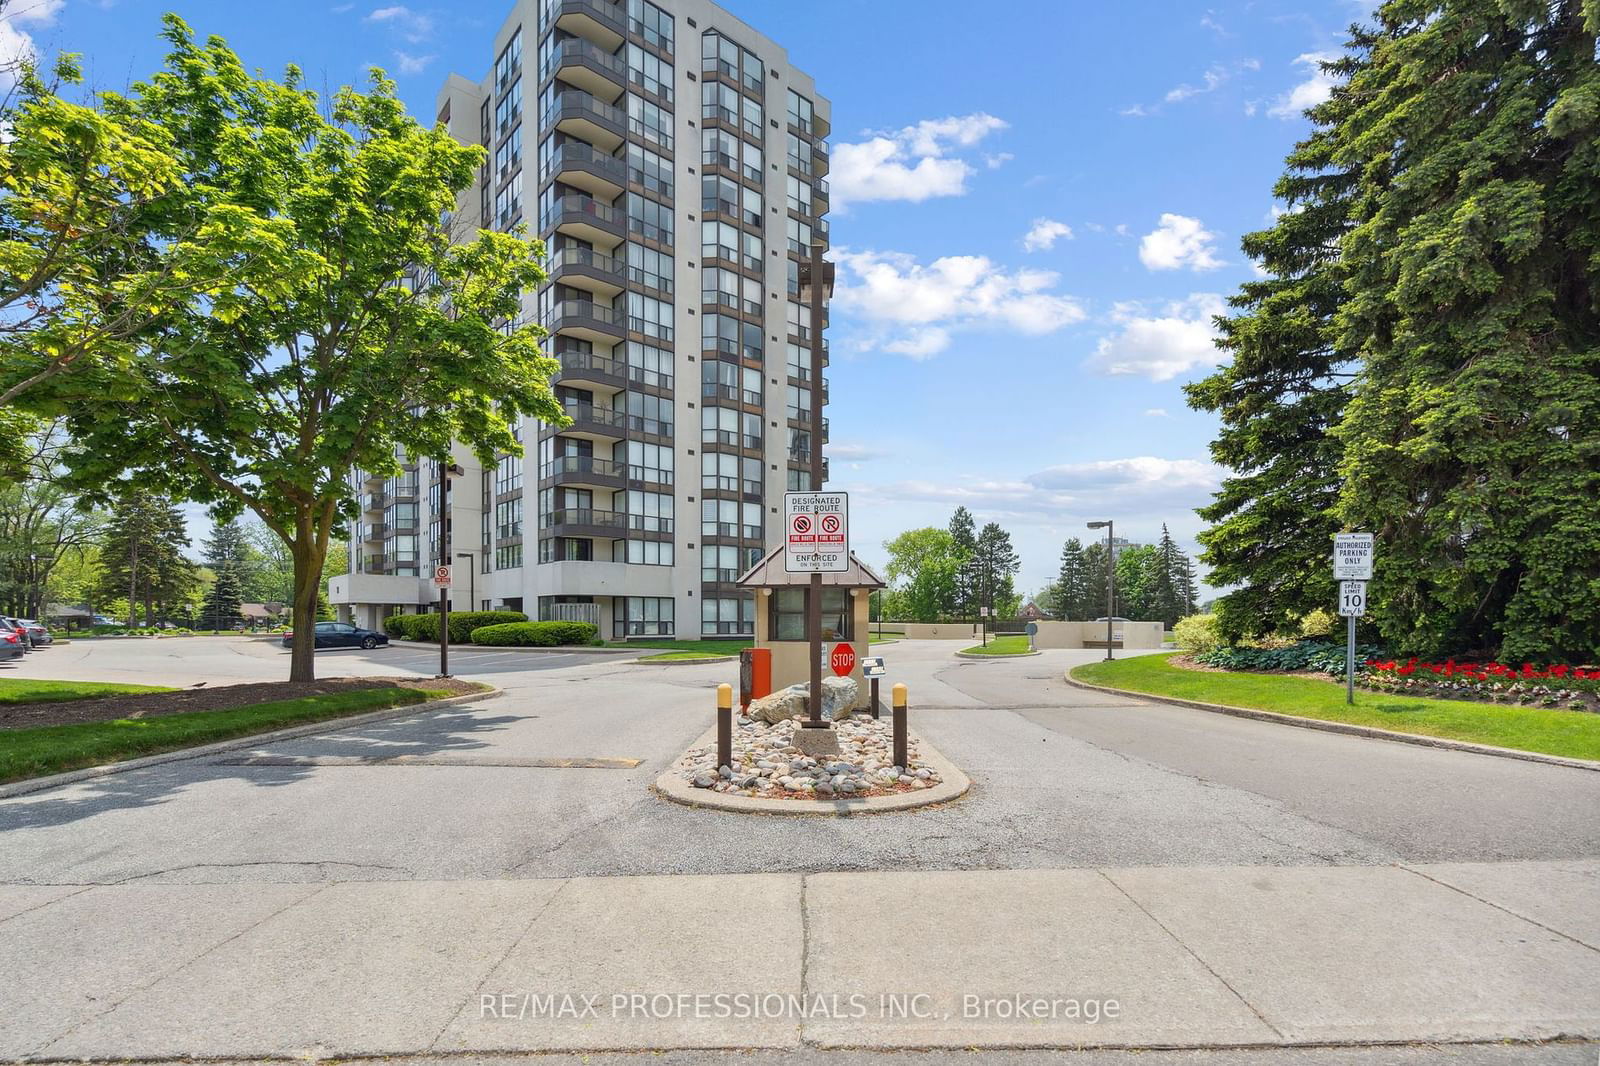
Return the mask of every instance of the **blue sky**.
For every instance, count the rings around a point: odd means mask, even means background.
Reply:
[[[724,6],[784,46],[833,102],[832,235],[841,268],[830,339],[833,487],[852,491],[853,546],[868,559],[882,561],[881,541],[903,529],[944,522],[958,503],[1010,530],[1024,561],[1019,587],[1032,591],[1053,577],[1061,541],[1106,516],[1133,540],[1154,539],[1164,521],[1190,550],[1201,524],[1192,508],[1207,501],[1219,475],[1206,456],[1213,418],[1187,410],[1180,387],[1214,364],[1209,316],[1253,269],[1238,250],[1238,237],[1271,221],[1271,190],[1286,152],[1308,127],[1299,110],[1327,93],[1313,57],[1338,50],[1346,26],[1370,7],[1354,0],[1086,3],[1079,0],[1016,0],[1005,6],[938,0],[724,0]],[[0,24],[0,50],[14,49],[23,33],[40,49],[83,52],[93,85],[112,89],[148,75],[160,62],[159,15],[175,9],[202,34],[223,34],[250,64],[274,74],[293,61],[319,86],[359,81],[370,63],[390,69],[415,113],[428,117],[440,79],[452,69],[478,79],[489,63],[487,38],[510,7],[499,0],[316,2],[309,0],[12,0],[12,21]]]

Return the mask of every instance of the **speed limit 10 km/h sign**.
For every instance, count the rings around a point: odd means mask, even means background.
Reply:
[[[1366,612],[1366,582],[1351,580],[1340,582],[1340,598],[1339,615],[1349,617],[1362,617]]]

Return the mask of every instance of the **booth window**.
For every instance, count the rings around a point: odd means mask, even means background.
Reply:
[[[810,589],[803,587],[777,588],[771,598],[770,639],[776,641],[803,641],[807,639],[806,620],[806,596]],[[851,640],[853,615],[850,589],[825,586],[822,593],[821,620],[822,640]]]

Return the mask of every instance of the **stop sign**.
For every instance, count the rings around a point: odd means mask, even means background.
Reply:
[[[856,654],[852,645],[845,643],[840,643],[835,645],[830,658],[830,665],[835,674],[842,677],[852,673],[856,665]]]

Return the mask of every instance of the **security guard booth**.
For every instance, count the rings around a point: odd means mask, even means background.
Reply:
[[[806,626],[807,606],[812,574],[785,572],[782,545],[770,552],[739,579],[738,585],[755,591],[755,649],[769,649],[772,692],[794,684],[810,683],[809,642]],[[867,709],[870,701],[861,665],[869,650],[869,594],[886,586],[886,582],[852,552],[846,571],[822,574],[822,645],[824,677],[832,674],[826,660],[834,646],[842,642],[854,646],[856,664],[850,676],[857,682],[857,709]]]

